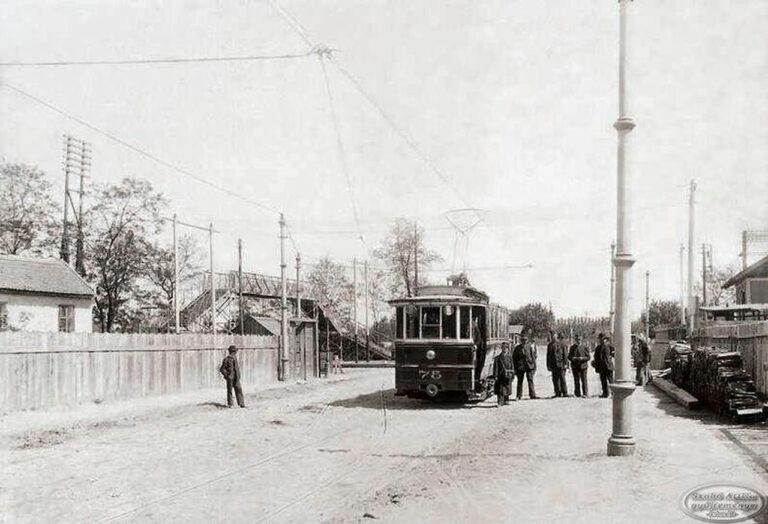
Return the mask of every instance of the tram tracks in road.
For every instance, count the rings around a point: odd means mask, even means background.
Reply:
[[[115,521],[123,518],[154,505],[174,499],[180,496],[250,470],[256,469],[276,460],[289,456],[308,448],[335,438],[339,436],[353,431],[359,429],[360,425],[354,425],[339,431],[334,432],[318,440],[310,442],[305,442],[299,445],[285,448],[277,452],[256,461],[213,477],[163,496],[147,501],[119,514],[113,515],[97,521],[98,523],[102,524]]]

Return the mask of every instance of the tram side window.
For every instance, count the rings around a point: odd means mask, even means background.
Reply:
[[[440,331],[441,309],[440,307],[422,307],[421,311],[422,313],[422,338],[427,339],[436,338],[440,338]]]
[[[456,339],[456,320],[457,310],[456,306],[450,305],[442,306],[442,339]]]
[[[466,340],[471,339],[471,328],[470,323],[471,319],[470,306],[460,306],[460,338]]]
[[[402,339],[404,334],[403,330],[404,324],[404,309],[401,305],[396,308],[396,334],[395,339]]]
[[[405,309],[406,334],[404,338],[411,339],[419,339],[419,308],[414,306],[410,306]]]

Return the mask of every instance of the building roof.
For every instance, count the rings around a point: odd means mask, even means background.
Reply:
[[[733,276],[722,285],[726,288],[738,285],[745,280],[749,278],[764,278],[768,277],[768,256],[766,256]]]
[[[22,293],[46,295],[85,297],[90,298],[94,295],[93,289],[66,263],[61,260],[53,258],[36,258],[13,255],[0,255],[0,292]]]

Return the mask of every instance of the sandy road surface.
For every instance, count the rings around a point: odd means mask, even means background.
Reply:
[[[109,420],[59,434],[27,435],[6,440],[0,483],[0,504],[5,522],[465,522],[554,522],[566,519],[575,522],[684,522],[676,502],[682,491],[709,480],[740,481],[766,490],[765,473],[720,432],[718,425],[685,417],[674,405],[651,389],[636,392],[638,455],[628,460],[605,458],[605,441],[610,431],[610,402],[598,398],[526,400],[499,409],[490,401],[464,408],[429,404],[392,396],[393,370],[357,370],[344,382],[265,392],[250,398],[249,408],[228,410],[211,403],[201,403],[141,417]],[[538,373],[539,394],[548,397],[552,390],[546,373]]]

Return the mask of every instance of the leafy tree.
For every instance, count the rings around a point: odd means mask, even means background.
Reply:
[[[421,282],[416,282],[415,271],[415,256],[417,252],[419,268],[429,268],[432,263],[443,260],[438,252],[426,248],[424,241],[424,229],[418,226],[417,223],[400,218],[395,221],[387,235],[382,241],[379,247],[374,250],[373,255],[385,264],[388,270],[390,283],[390,291],[393,296],[413,296]]]
[[[680,322],[680,307],[678,301],[653,299],[649,306],[650,316],[649,314],[650,322],[649,326],[652,336],[656,327],[663,325],[678,325]],[[639,320],[633,323],[633,331],[641,331],[644,329],[647,313],[643,312]]]
[[[547,307],[540,303],[531,303],[510,312],[510,323],[525,326],[528,330],[532,330],[535,336],[545,336],[550,330],[555,328],[555,319],[551,310]]]
[[[140,285],[140,279],[147,274],[152,251],[152,237],[158,234],[162,227],[161,213],[167,205],[163,196],[155,191],[149,182],[133,178],[126,178],[118,185],[106,185],[98,188],[94,196],[95,202],[88,214],[88,237],[89,251],[86,266],[87,278],[95,285],[96,295],[94,317],[103,332],[110,332],[117,328],[123,331],[129,331],[141,316],[135,311],[148,300],[148,294]]]
[[[58,210],[51,196],[51,186],[44,173],[35,167],[23,164],[1,164],[0,169],[0,253],[9,254],[22,254],[27,253],[38,254],[47,253],[52,254],[56,252],[57,226],[56,215]]]
[[[736,291],[734,287],[724,288],[723,285],[740,270],[734,265],[729,265],[724,267],[716,268],[711,273],[707,288],[708,294],[708,303],[715,305],[735,304],[736,300]]]
[[[352,322],[353,297],[354,295],[353,286],[347,275],[345,267],[332,261],[329,257],[325,257],[314,266],[307,279],[313,289],[313,293],[321,307],[332,310],[347,327],[352,327]]]
[[[152,288],[150,304],[158,309],[163,318],[170,318],[170,312],[173,306],[175,287],[173,246],[163,247],[155,244],[148,247],[147,271],[146,277]],[[185,235],[179,239],[177,257],[179,274],[178,278],[180,283],[192,277],[202,269],[202,253],[198,242],[191,235]]]

